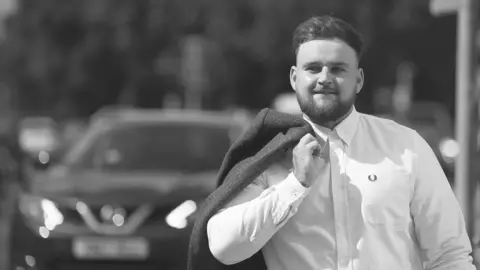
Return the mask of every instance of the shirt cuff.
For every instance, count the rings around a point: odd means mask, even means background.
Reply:
[[[293,172],[291,172],[284,181],[281,182],[276,185],[275,188],[279,193],[282,200],[283,201],[287,202],[290,204],[304,197],[309,193],[307,192],[311,189],[308,187],[304,187],[296,178]]]
[[[307,195],[310,188],[304,187],[296,178],[292,172],[288,175],[286,179],[274,186],[274,188],[278,196],[277,205],[275,208],[273,215],[274,219],[274,223],[278,226],[280,224],[289,217],[296,213],[300,204]]]

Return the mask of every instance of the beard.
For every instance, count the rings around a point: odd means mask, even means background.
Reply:
[[[311,121],[321,126],[325,126],[329,123],[333,123],[337,122],[343,118],[347,113],[349,113],[354,104],[356,97],[355,93],[350,99],[344,101],[340,101],[339,99],[331,100],[323,100],[321,105],[316,103],[312,95],[308,94],[303,96],[297,92],[296,96],[300,108],[303,113],[308,116]]]

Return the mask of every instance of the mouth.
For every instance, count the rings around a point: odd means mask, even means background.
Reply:
[[[324,89],[320,90],[315,90],[311,93],[314,95],[318,94],[327,95],[337,95],[337,91],[336,91],[332,89]]]

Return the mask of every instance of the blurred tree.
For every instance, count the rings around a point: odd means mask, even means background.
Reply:
[[[15,105],[20,111],[35,113],[50,112],[57,117],[87,116],[102,106],[119,103],[150,107],[162,107],[164,96],[172,94],[185,100],[185,86],[181,80],[182,42],[187,35],[203,35],[207,41],[205,53],[205,75],[210,85],[202,98],[205,108],[218,109],[230,106],[242,106],[254,109],[269,106],[275,96],[290,89],[288,74],[294,59],[291,47],[291,35],[296,25],[310,16],[320,14],[334,14],[349,21],[364,34],[367,47],[362,64],[366,72],[366,84],[356,106],[363,112],[373,112],[372,100],[375,89],[394,85],[396,65],[407,59],[419,66],[417,97],[428,96],[434,88],[446,100],[451,99],[448,79],[453,76],[451,68],[440,65],[434,61],[440,57],[428,47],[444,42],[440,34],[442,27],[428,15],[428,0],[360,0],[356,1],[338,0],[319,1],[303,0],[239,0],[232,2],[220,0],[32,0],[19,0],[18,13],[7,20],[6,39],[0,45],[0,77],[14,92]],[[441,51],[448,54],[452,48],[445,45]]]

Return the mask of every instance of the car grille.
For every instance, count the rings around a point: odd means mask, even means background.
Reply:
[[[77,210],[78,209],[67,207],[60,207],[59,209],[63,215],[66,222],[67,222],[74,225],[83,225],[84,221],[81,215]],[[90,210],[98,222],[102,222],[101,211],[102,207],[98,206],[96,207],[90,207]],[[126,213],[126,217],[128,218],[134,211],[138,209],[138,205],[134,207],[123,207]]]
[[[77,210],[75,209],[63,207],[59,209],[60,210],[64,217],[64,220],[69,223],[75,225],[83,225],[84,223],[84,222],[81,216]]]
[[[168,205],[157,206],[153,209],[152,213],[147,217],[142,226],[149,225],[160,225],[166,223],[165,219],[168,214],[178,206],[178,204],[166,204]],[[73,225],[81,226],[85,226],[85,222],[80,214],[76,209],[72,208],[65,207],[61,207],[60,210],[63,215],[66,222]],[[95,218],[99,223],[103,222],[101,215],[101,206],[90,206],[90,209]],[[123,207],[125,210],[127,220],[133,212],[137,210],[139,206],[132,207]]]
[[[101,216],[101,210],[103,206],[94,206],[96,207],[90,206],[90,211],[91,209],[92,213],[99,222],[102,222],[103,220]],[[138,209],[138,206],[131,207],[131,206],[129,207],[121,207],[125,210],[126,214],[126,218],[128,219],[132,213]]]
[[[145,223],[146,225],[155,224],[161,224],[165,223],[165,219],[168,214],[173,210],[174,210],[177,205],[165,205],[163,206],[157,206],[153,211],[150,216],[146,219]]]

